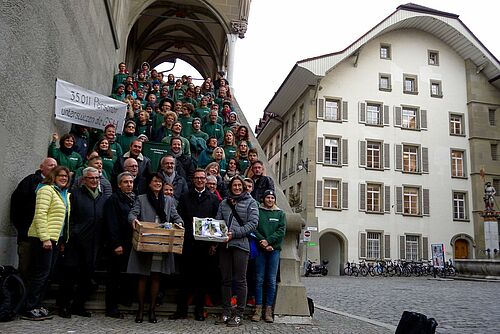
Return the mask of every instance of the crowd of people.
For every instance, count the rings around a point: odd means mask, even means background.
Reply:
[[[223,72],[219,72],[216,79],[206,78],[201,86],[196,86],[189,75],[177,79],[170,73],[165,81],[163,75],[145,63],[133,75],[127,71],[125,63],[119,63],[119,72],[113,77],[112,97],[128,104],[125,126],[120,135],[112,124],[101,130],[73,124],[70,133],[60,136],[54,133],[47,154],[37,171],[20,182],[11,199],[11,217],[18,234],[19,270],[29,289],[23,319],[44,320],[52,317],[43,304],[44,293],[56,266],[61,275],[57,300],[59,316],[69,318],[73,315],[91,317],[85,305],[92,291],[92,282],[97,262],[104,261],[107,273],[106,284],[106,316],[123,319],[119,304],[136,298],[138,306],[135,322],[142,323],[145,310],[145,301],[149,301],[148,322],[157,323],[155,308],[162,293],[162,277],[174,275],[179,277],[176,296],[177,309],[168,319],[186,319],[190,300],[195,306],[194,320],[203,321],[206,317],[205,306],[210,306],[219,301],[224,311],[215,323],[231,326],[240,326],[246,305],[254,307],[252,321],[272,322],[281,245],[285,234],[286,220],[283,211],[277,207],[273,180],[265,174],[264,165],[250,142],[248,128],[238,123],[237,113],[233,111],[232,93]],[[183,224],[185,232],[182,254],[141,252],[134,250],[132,236],[140,221]],[[228,226],[227,241],[222,243],[194,240],[192,217],[223,219]],[[142,150],[147,141],[166,145],[167,151],[156,167]],[[136,291],[135,296],[130,296],[130,291]]]

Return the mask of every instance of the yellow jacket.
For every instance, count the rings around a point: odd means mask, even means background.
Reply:
[[[66,192],[66,202],[69,204],[67,209],[63,199],[61,193],[54,188],[54,186],[48,185],[44,185],[39,188],[37,192],[34,218],[28,232],[28,236],[38,238],[42,241],[51,240],[58,241],[67,215],[67,230],[69,230],[70,194]]]

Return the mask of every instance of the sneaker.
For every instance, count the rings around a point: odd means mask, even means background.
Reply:
[[[40,321],[45,320],[45,317],[41,314],[39,309],[31,309],[33,310],[27,311],[21,316],[21,319],[29,320],[34,321]]]
[[[223,315],[221,315],[216,319],[215,323],[216,325],[223,324],[227,324],[230,318],[230,316],[222,314]]]
[[[234,296],[232,297],[231,298],[231,306],[236,306],[237,304],[237,298],[238,297]]]
[[[240,326],[242,322],[242,318],[239,316],[233,316],[226,322],[227,327],[236,327]]]
[[[257,304],[256,303],[255,297],[252,296],[247,299],[247,304],[245,304],[249,307],[253,307]]]
[[[41,307],[38,309],[40,313],[45,319],[46,320],[54,318],[50,315],[50,313],[46,308],[42,307]]]

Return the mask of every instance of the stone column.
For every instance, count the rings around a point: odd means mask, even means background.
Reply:
[[[226,71],[226,78],[229,82],[232,89],[234,81],[233,83],[233,72],[234,66],[235,52],[235,48],[238,35],[234,34],[227,34],[227,39],[228,43],[227,54]]]

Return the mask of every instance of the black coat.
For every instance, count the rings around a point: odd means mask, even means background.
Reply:
[[[25,177],[18,185],[11,196],[10,214],[12,222],[17,231],[18,237],[18,241],[24,240],[28,240],[28,235],[27,237],[28,230],[32,223],[35,209],[36,195],[35,191],[38,185],[43,179],[40,169],[35,172],[35,173]]]
[[[77,239],[82,242],[88,242],[99,241],[102,235],[104,227],[103,220],[104,204],[108,198],[101,193],[94,199],[87,188],[82,186],[72,191],[71,196],[70,232],[70,238],[69,243],[71,243],[73,239]]]
[[[261,176],[257,178],[254,176],[253,181],[254,179],[254,188],[251,193],[252,197],[259,202],[261,202],[262,198],[263,195],[266,190],[271,190],[275,191],[275,188],[274,183],[271,177],[267,176]]]
[[[121,245],[126,250],[130,250],[132,238],[132,228],[128,221],[128,216],[134,204],[134,199],[124,194],[122,191],[119,190],[111,196],[105,203],[104,208],[104,219],[106,230],[106,242],[110,249],[113,250]]]
[[[193,217],[208,218],[215,218],[219,206],[219,202],[216,196],[207,190],[200,194],[196,190],[192,189],[190,191],[182,195],[179,202],[177,210],[183,221],[185,228],[183,252],[188,252],[192,249],[194,244],[193,229]]]

